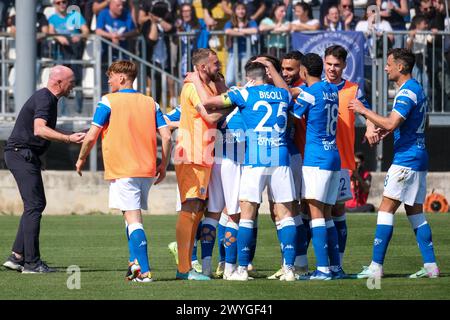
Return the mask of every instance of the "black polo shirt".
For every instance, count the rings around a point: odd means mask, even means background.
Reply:
[[[30,149],[38,155],[43,154],[48,148],[50,144],[50,141],[36,136],[34,134],[34,120],[40,118],[47,121],[47,126],[55,130],[57,119],[57,106],[58,98],[50,92],[47,88],[43,88],[34,93],[27,101],[22,108],[16,120],[11,136],[8,138],[5,150],[12,150],[15,148],[26,148]]]

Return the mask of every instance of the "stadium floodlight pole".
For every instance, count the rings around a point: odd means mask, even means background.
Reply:
[[[16,60],[15,67],[16,73],[15,90],[15,115],[17,116],[22,106],[34,92],[36,88],[36,4],[36,0],[16,0],[15,4],[16,8]]]

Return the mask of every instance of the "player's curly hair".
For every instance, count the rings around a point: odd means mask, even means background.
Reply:
[[[301,62],[302,66],[304,66],[307,70],[309,76],[316,77],[320,78],[322,74],[323,70],[323,63],[322,59],[318,54],[312,53],[308,53],[302,57]]]

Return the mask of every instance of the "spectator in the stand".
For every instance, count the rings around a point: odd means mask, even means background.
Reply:
[[[314,19],[311,6],[309,4],[302,2],[297,2],[294,7],[294,12],[296,19],[292,21],[291,26],[291,31],[314,31],[320,29],[320,22],[318,19]]]
[[[330,6],[328,9],[327,15],[325,16],[323,21],[322,24],[322,29],[328,31],[343,31],[345,30],[345,26],[343,21],[341,20],[338,7],[336,6]]]
[[[216,18],[215,19],[212,12],[214,8],[215,8],[219,5],[220,11],[219,9],[220,13],[219,15],[221,15],[225,16],[226,12],[228,9],[228,4],[226,0],[201,0],[203,11],[204,20],[206,24],[211,30],[218,26],[218,22]]]
[[[410,26],[410,30],[409,35],[406,41],[406,48],[411,50],[416,57],[415,62],[414,68],[412,74],[413,77],[422,84],[425,93],[428,97],[430,93],[428,92],[429,88],[428,79],[427,73],[425,68],[426,64],[425,59],[428,45],[432,43],[433,35],[419,34],[417,32],[425,31],[429,31],[429,25],[426,17],[422,14],[418,14],[413,18]]]
[[[65,60],[81,60],[82,58],[85,45],[85,40],[83,37],[89,36],[89,31],[84,18],[79,11],[74,11],[68,12],[68,0],[54,0],[53,4],[55,9],[55,13],[49,17],[49,34],[59,34],[55,38],[58,44],[55,58]],[[66,66],[71,68],[75,76],[75,82],[77,86],[81,86],[82,80],[83,66],[80,64],[66,64]],[[83,97],[81,89],[75,91],[76,111],[80,114],[82,111]],[[67,116],[65,99],[62,99],[61,114]]]
[[[409,15],[409,11],[408,0],[376,0],[376,4],[380,9],[380,14],[381,18],[385,19],[389,22],[391,26],[394,31],[402,31],[406,30],[405,17]],[[403,35],[395,35],[395,41],[393,47],[395,48],[399,48],[403,47]]]
[[[177,0],[139,0],[138,25],[142,26],[151,19],[151,15],[156,15],[154,16],[161,17],[165,21],[172,25],[173,25],[177,18],[178,2]],[[164,29],[169,29],[166,24]],[[162,25],[165,24],[161,21]]]
[[[94,15],[98,18],[99,15],[102,10],[109,7],[112,0],[90,0],[88,1],[93,1],[92,7],[92,11]],[[124,9],[130,12],[132,18],[134,23],[136,24],[137,22],[135,18],[135,13],[134,0],[121,0],[123,3]]]
[[[38,5],[36,9],[36,20],[37,42],[37,49],[36,54],[38,58],[40,58],[48,56],[48,50],[45,50],[45,46],[43,44],[45,40],[46,36],[49,32],[49,28],[48,21],[46,17],[42,12],[42,6]],[[10,25],[6,31],[15,35],[16,33],[16,16],[14,15],[10,17]]]
[[[258,22],[264,18],[265,11],[266,9],[266,5],[263,0],[226,0],[227,6],[224,6],[224,12],[227,14],[231,16],[233,13],[233,7],[236,3],[240,2],[246,5],[247,15],[249,19]]]
[[[428,44],[427,53],[427,61],[428,77],[435,86],[435,90],[432,94],[434,98],[431,102],[434,102],[434,110],[439,111],[450,111],[450,73],[447,61],[442,58],[442,51],[445,51],[441,36],[433,36],[434,40]],[[438,1],[426,0],[421,0],[416,8],[416,14],[423,14],[427,20],[430,30],[434,33],[445,29],[445,9],[442,3]],[[443,96],[444,100],[442,100],[442,92]],[[442,104],[444,107],[442,110]]]
[[[158,67],[169,73],[171,72],[169,42],[168,33],[173,32],[174,24],[171,5],[169,2],[159,1],[153,3],[146,1],[145,5],[140,7],[139,16],[141,21],[145,21],[142,27],[142,31],[147,42],[147,60],[150,61]],[[156,71],[154,79],[156,87],[156,92],[155,99],[159,104],[161,101],[162,94],[161,85],[161,73],[157,72]],[[168,81],[169,98],[175,97],[173,84]],[[148,75],[150,75],[150,70],[148,70]]]
[[[176,21],[176,28],[178,32],[188,32],[206,29],[206,25],[203,19],[198,19],[196,15],[194,7],[190,4],[182,4],[180,7],[180,16],[181,18]],[[197,38],[190,38],[187,36],[180,36],[180,48],[179,48],[181,55],[180,59],[181,59],[178,63],[180,66],[180,72],[179,76],[184,78],[187,72],[190,71],[188,63],[188,54],[198,47],[197,42]]]
[[[105,38],[117,45],[119,45],[123,48],[128,49],[126,39],[137,35],[137,31],[130,12],[124,8],[123,0],[109,0],[109,7],[102,10],[97,17],[97,23],[96,34]],[[118,57],[114,55],[113,60],[116,60]]]
[[[351,189],[353,198],[349,200],[345,203],[346,211],[349,212],[375,212],[375,208],[374,205],[367,203],[367,201],[371,185],[371,180],[372,178],[370,172],[364,168],[364,155],[360,152],[356,152],[355,157],[356,169],[350,172],[351,178]]]
[[[236,84],[238,74],[234,71],[239,69],[239,63],[241,62],[245,63],[248,58],[255,53],[251,51],[247,53],[247,39],[251,40],[250,50],[252,49],[252,45],[256,39],[250,35],[256,35],[258,31],[258,27],[257,22],[248,18],[245,3],[237,2],[233,6],[231,20],[225,24],[225,32],[227,36],[228,58],[226,69],[226,83],[229,87]],[[237,39],[237,58],[234,54],[234,39]],[[238,66],[234,63],[238,61]]]
[[[345,30],[354,30],[356,26],[357,22],[357,19],[354,13],[354,5],[353,0],[340,0],[338,6],[340,14],[341,20],[343,21]]]
[[[339,1],[340,0],[322,0],[320,7],[320,15],[319,19],[322,25],[323,23],[325,18],[328,13],[329,8],[332,6],[334,6],[338,7]]]
[[[14,6],[14,0],[3,0],[1,1],[0,2],[0,32],[4,32],[6,30],[7,26],[8,19],[9,13],[9,9]]]
[[[287,35],[290,31],[290,22],[286,20],[286,5],[282,2],[274,4],[270,17],[264,18],[261,22],[259,27],[259,31],[263,33],[267,33],[265,38],[266,42],[266,46],[269,54],[277,57],[281,57],[286,52],[287,48],[286,44],[287,40]]]

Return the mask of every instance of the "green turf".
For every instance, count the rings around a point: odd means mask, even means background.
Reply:
[[[144,284],[124,282],[124,276],[127,264],[127,248],[122,217],[110,215],[43,217],[41,232],[41,254],[48,264],[59,268],[60,272],[46,275],[26,275],[0,268],[0,299],[188,299],[374,299],[450,299],[450,214],[436,214],[427,216],[432,228],[435,248],[442,275],[439,279],[405,279],[407,275],[417,271],[422,263],[413,233],[405,216],[401,215],[396,217],[394,233],[385,263],[385,277],[381,281],[381,290],[368,290],[365,280],[345,280],[322,282],[300,281],[289,283],[274,280],[258,279],[244,283],[219,280],[205,282],[175,281],[175,267],[174,260],[167,250],[167,244],[175,239],[175,216],[145,216],[145,222],[149,245],[149,256],[156,282]],[[362,266],[370,262],[376,215],[348,215],[349,236],[344,264],[347,273],[358,273]],[[258,234],[258,245],[254,264],[263,275],[271,275],[279,266],[279,247],[274,228],[268,216],[261,216]],[[19,217],[0,216],[0,258],[6,258],[14,238]],[[81,269],[81,290],[68,290],[66,283],[69,275],[65,271],[69,265],[78,265]],[[314,265],[312,250],[310,250],[310,265]]]

